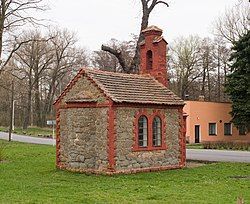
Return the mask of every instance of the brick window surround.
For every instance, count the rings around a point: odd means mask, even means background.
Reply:
[[[166,122],[165,115],[160,112],[162,111],[158,110],[154,110],[152,113],[148,113],[145,109],[141,109],[135,114],[134,125],[134,144],[132,148],[133,151],[144,151],[161,150],[165,150],[167,149],[166,142]],[[147,146],[139,146],[139,120],[142,116],[147,118]],[[158,118],[157,117],[160,119],[161,123],[160,122],[161,128],[160,126],[161,132],[161,136],[160,141],[161,139],[161,145],[155,146],[153,144],[153,124],[154,118]]]

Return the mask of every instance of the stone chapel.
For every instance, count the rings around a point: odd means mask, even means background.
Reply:
[[[140,69],[139,74],[133,74],[115,73],[94,69],[82,68],[72,80],[54,103],[56,110],[56,164],[57,168],[71,171],[80,172],[108,174],[144,172],[181,168],[185,166],[186,157],[185,140],[185,121],[183,115],[183,111],[184,101],[168,89],[167,62],[166,56],[167,50],[167,43],[162,36],[162,30],[155,26],[151,26],[142,31],[144,35],[145,39],[140,45]]]

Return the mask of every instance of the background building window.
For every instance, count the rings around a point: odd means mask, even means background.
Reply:
[[[216,135],[216,123],[209,123],[209,135]]]
[[[246,127],[244,125],[240,125],[242,126],[239,126],[239,135],[246,135]]]
[[[148,142],[147,139],[148,141],[148,122],[146,117],[145,116],[141,116],[138,121],[138,143],[139,147],[147,147],[148,143],[147,145]]]
[[[153,124],[153,146],[161,146],[161,119],[158,117],[154,117]]]
[[[230,123],[224,123],[224,135],[232,135],[232,124]]]

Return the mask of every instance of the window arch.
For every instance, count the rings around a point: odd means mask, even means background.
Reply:
[[[134,131],[134,136],[133,141],[134,139],[133,148],[132,146],[133,151],[144,151],[161,150],[165,150],[167,149],[166,140],[166,119],[163,110],[156,109],[151,111],[147,111],[147,109],[139,109],[139,110],[135,112],[135,116],[133,124],[134,128],[133,133]]]
[[[149,70],[153,68],[153,54],[151,50],[148,50],[146,54],[146,68]]]
[[[162,142],[161,139],[162,141],[162,122],[160,118],[161,117],[155,116],[157,117],[154,117],[152,125],[153,133],[153,138],[152,136],[153,142],[153,146],[161,146]]]
[[[146,116],[143,115],[139,117],[138,124],[138,146],[141,147],[147,147],[148,143],[148,121],[146,117]]]

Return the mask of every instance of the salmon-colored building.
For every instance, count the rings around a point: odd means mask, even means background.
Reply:
[[[231,109],[231,103],[206,102],[204,101],[185,101],[186,105],[184,107],[184,111],[188,116],[186,122],[186,138],[189,143],[198,143],[208,141],[250,141],[250,132],[246,133],[244,129],[237,129],[231,122],[231,117],[230,113]]]

